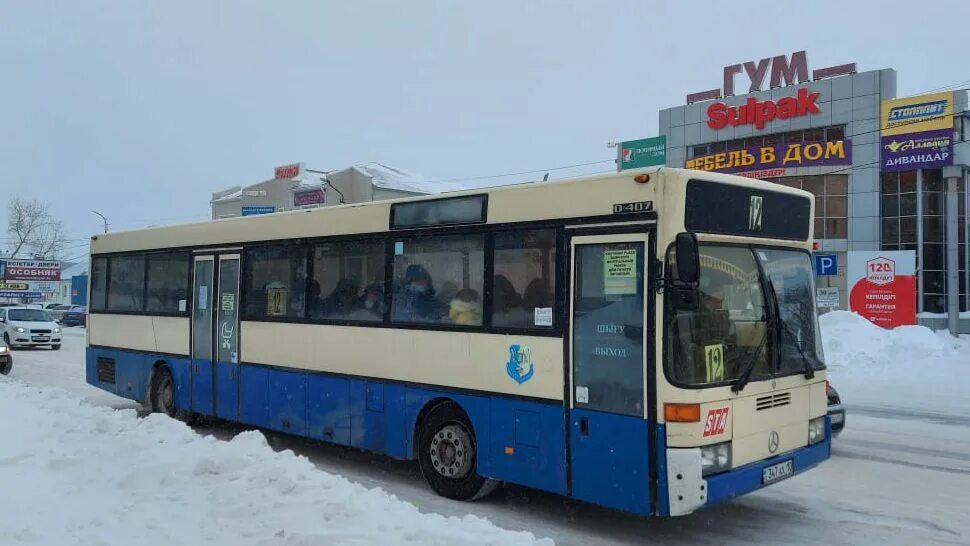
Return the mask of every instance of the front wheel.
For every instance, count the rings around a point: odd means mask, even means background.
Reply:
[[[424,477],[434,491],[442,496],[456,500],[468,501],[477,500],[490,494],[497,485],[496,481],[477,474],[477,449],[473,430],[463,412],[454,404],[446,403],[433,410],[425,420],[421,428],[419,444],[419,462]]]
[[[52,344],[52,349],[55,350],[60,350],[61,346],[60,344],[54,344],[53,346]]]

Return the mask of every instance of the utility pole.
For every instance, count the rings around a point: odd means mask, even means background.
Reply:
[[[91,211],[95,214],[102,218],[104,225],[104,233],[107,233],[109,224],[108,223],[108,219],[104,215],[97,211]]]

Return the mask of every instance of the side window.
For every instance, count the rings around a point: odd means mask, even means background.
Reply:
[[[90,300],[89,304],[92,311],[102,311],[106,309],[107,279],[107,267],[108,259],[105,257],[93,257],[91,265],[91,275]]]
[[[121,311],[130,312],[143,310],[144,305],[145,255],[140,255],[113,256],[110,260],[110,276],[108,286],[107,307],[109,311]]]
[[[497,233],[495,237],[494,272],[492,296],[492,326],[499,327],[553,329],[556,264],[556,233],[553,229]]]
[[[484,235],[462,235],[417,239],[403,239],[394,241],[394,280],[391,315],[394,322],[412,322],[480,326],[482,322],[482,299],[484,279]]]
[[[189,255],[185,253],[165,253],[148,255],[147,308],[148,312],[173,314],[186,312],[186,305],[189,276]]]
[[[307,284],[307,247],[285,246],[273,246],[246,250],[247,276],[246,309],[246,318],[257,319],[266,317],[275,318],[304,318],[304,303]]]
[[[308,316],[312,319],[330,319],[378,322],[383,320],[384,306],[385,245],[384,241],[324,243],[313,249],[313,276],[308,289]]]

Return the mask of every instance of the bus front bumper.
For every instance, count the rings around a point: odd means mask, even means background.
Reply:
[[[700,449],[668,449],[666,462],[668,505],[661,508],[661,513],[672,516],[685,515],[705,506],[710,506],[779,482],[808,470],[831,457],[831,422],[826,418],[826,436],[821,442],[747,464],[725,472],[704,477],[700,475]]]

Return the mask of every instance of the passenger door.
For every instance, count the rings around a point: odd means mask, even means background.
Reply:
[[[191,332],[191,407],[192,411],[207,415],[213,415],[213,385],[213,323],[214,275],[215,255],[195,256],[194,265],[193,298]]]
[[[240,266],[240,257],[237,253],[218,256],[218,299],[213,303],[216,307],[214,314],[216,318],[215,331],[216,337],[215,396],[216,416],[225,419],[236,420],[238,416],[239,384],[239,366],[238,349],[239,321],[238,317]]]
[[[651,514],[649,465],[650,453],[645,391],[645,374],[648,350],[647,315],[646,269],[649,235],[637,233],[613,235],[577,236],[571,239],[571,283],[569,435],[571,494],[578,499],[641,514]]]

